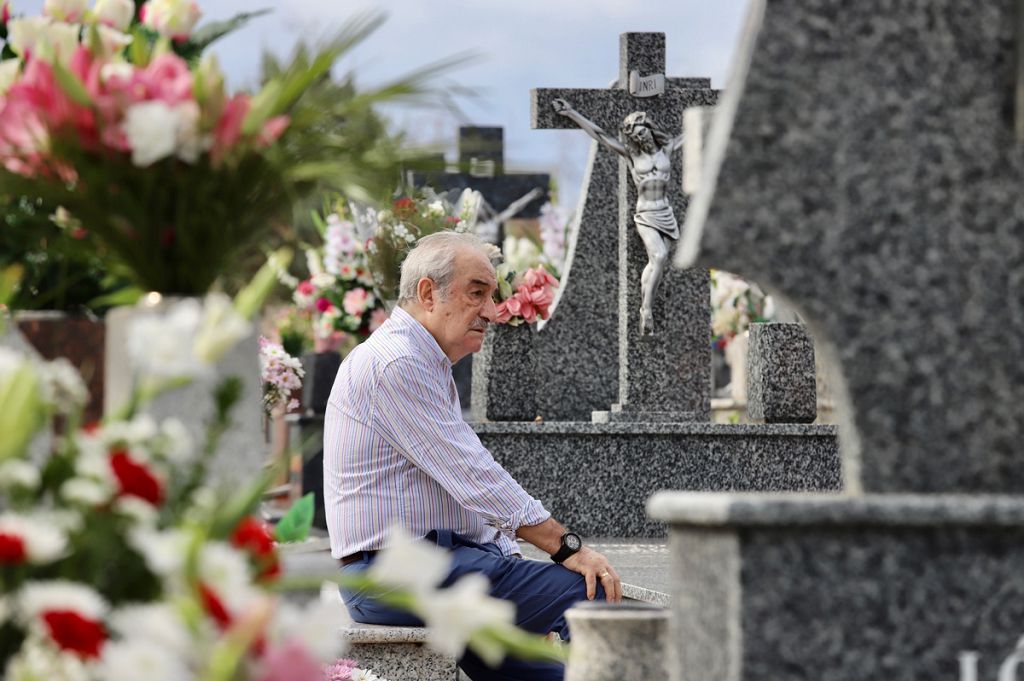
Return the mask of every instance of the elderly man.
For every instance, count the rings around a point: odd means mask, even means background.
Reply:
[[[402,265],[399,304],[389,320],[346,358],[337,375],[327,408],[324,447],[324,492],[332,552],[347,572],[367,569],[386,542],[386,531],[394,522],[452,552],[453,567],[447,583],[470,571],[484,573],[491,581],[491,594],[517,604],[517,625],[537,633],[556,632],[568,639],[563,611],[583,598],[621,600],[621,580],[604,556],[582,544],[578,536],[566,530],[497,463],[463,419],[450,366],[469,353],[479,351],[488,323],[494,319],[496,278],[485,244],[474,236],[448,232],[423,237]],[[473,680],[562,679],[561,667],[508,659],[499,669],[490,669],[469,651],[459,663]],[[362,594],[345,592],[346,605],[355,621],[380,624],[417,624],[416,618],[390,610]],[[551,554],[553,563],[521,559],[516,536]]]

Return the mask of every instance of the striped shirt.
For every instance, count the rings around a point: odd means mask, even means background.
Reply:
[[[539,501],[530,496],[495,460],[463,418],[449,360],[428,330],[404,310],[396,307],[390,319],[350,353],[339,369],[327,406],[324,436],[324,486],[326,517],[333,557],[338,558],[360,551],[383,548],[389,526],[399,522],[419,537],[435,529],[449,529],[480,543],[496,543],[506,556],[519,552],[514,533],[522,525],[535,525],[551,517]]]

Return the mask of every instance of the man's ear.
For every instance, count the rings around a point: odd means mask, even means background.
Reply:
[[[435,283],[430,278],[424,277],[419,280],[417,284],[417,300],[422,307],[427,310],[432,311],[435,303],[436,293]]]

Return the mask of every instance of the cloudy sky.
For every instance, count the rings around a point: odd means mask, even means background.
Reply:
[[[257,7],[272,7],[274,12],[218,43],[214,49],[232,85],[252,85],[258,77],[259,54],[266,48],[285,55],[299,39],[324,35],[343,26],[348,18],[365,11],[386,11],[388,22],[339,66],[342,71],[354,70],[359,85],[375,85],[429,63],[472,49],[480,58],[450,74],[442,81],[471,89],[476,95],[460,102],[464,117],[434,110],[408,110],[389,112],[396,124],[407,130],[416,142],[443,145],[450,161],[454,159],[459,124],[494,125],[505,127],[506,163],[511,169],[550,172],[558,178],[564,203],[572,202],[578,194],[590,140],[581,132],[531,130],[529,119],[529,90],[534,87],[606,87],[618,74],[618,35],[630,31],[662,31],[667,37],[667,76],[709,76],[715,88],[723,87],[747,0],[445,0],[436,3],[419,0],[295,0],[289,1],[211,0],[201,2],[207,19],[219,19]]]

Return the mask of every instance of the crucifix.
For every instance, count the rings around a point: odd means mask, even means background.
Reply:
[[[618,315],[619,400],[607,411],[593,412],[594,421],[682,421],[707,420],[710,408],[710,324],[708,271],[701,269],[678,271],[666,266],[686,210],[687,200],[679,184],[668,179],[681,176],[682,119],[685,108],[715,105],[718,95],[706,78],[666,78],[664,33],[628,33],[620,35],[620,72],[617,87],[609,89],[536,89],[532,91],[533,128],[549,129],[581,128],[618,158],[618,230],[609,224],[606,238],[618,240],[617,305],[606,312]]]

